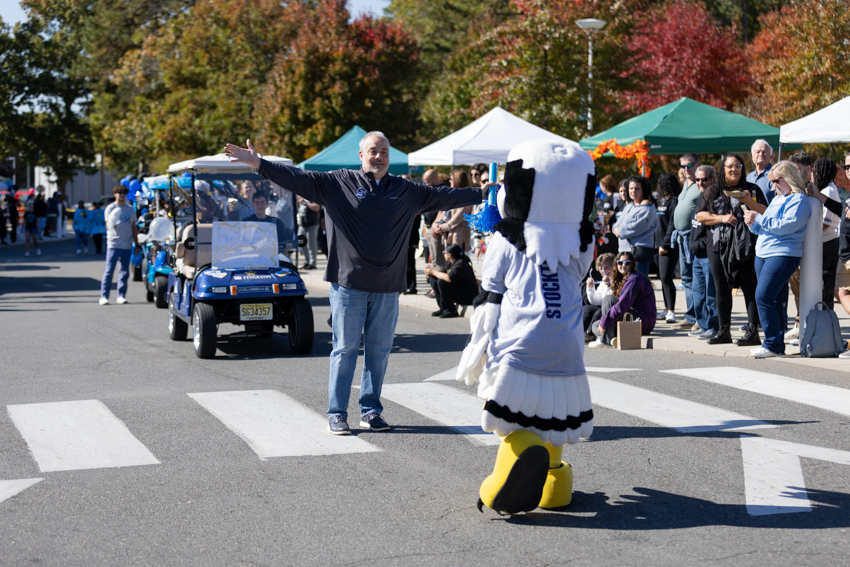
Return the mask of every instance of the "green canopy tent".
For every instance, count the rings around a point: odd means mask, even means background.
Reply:
[[[358,126],[354,127],[325,149],[297,165],[301,170],[328,171],[339,169],[359,169],[361,165],[359,158],[359,142],[367,132]],[[406,154],[390,146],[390,166],[388,172],[394,175],[404,174],[408,173],[408,158]]]
[[[776,148],[779,144],[779,129],[746,117],[683,97],[678,100],[625,121],[596,135],[580,141],[580,146],[587,150],[595,150],[603,141],[615,139],[620,146],[626,146],[638,140],[644,140],[649,146],[649,155],[674,155],[687,153],[706,154],[730,152],[749,152],[754,140],[763,139]],[[792,149],[800,148],[799,144]]]

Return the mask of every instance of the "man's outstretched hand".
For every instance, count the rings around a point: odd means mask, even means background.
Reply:
[[[243,148],[239,146],[228,143],[225,147],[225,154],[233,160],[242,162],[256,169],[260,167],[260,157],[254,148],[249,139],[246,140],[247,148]]]

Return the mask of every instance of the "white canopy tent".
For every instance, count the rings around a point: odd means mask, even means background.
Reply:
[[[417,151],[408,154],[408,166],[421,165],[468,165],[494,162],[505,165],[509,151],[522,141],[545,139],[564,143],[572,141],[547,131],[519,118],[497,106],[485,115],[461,129]]]
[[[250,173],[254,173],[255,169],[241,162],[232,161],[230,157],[225,154],[215,154],[217,155],[205,156],[176,163],[169,166],[168,173],[180,173],[194,169],[198,173],[231,173],[235,174]],[[291,159],[274,156],[260,156],[264,159],[273,163],[279,163],[285,165],[294,165]]]
[[[797,143],[845,143],[850,142],[850,96],[843,99],[805,117],[780,127],[780,144]]]

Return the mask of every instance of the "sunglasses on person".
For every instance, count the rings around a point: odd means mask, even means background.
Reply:
[[[617,263],[617,265],[630,265],[631,263],[631,261],[627,260],[619,260],[615,263]]]
[[[688,164],[683,164],[681,165],[681,169],[691,169],[697,164],[691,163],[686,163]]]
[[[703,182],[707,183],[713,180],[710,178],[705,177],[703,178],[695,178],[695,182],[698,183]]]
[[[846,171],[850,170],[850,164],[845,164],[842,166],[845,171]]]
[[[772,183],[777,184],[785,178],[781,177],[776,177],[772,180]]]
[[[122,195],[120,194],[127,195],[128,193],[128,191],[124,190],[126,191],[116,191],[115,194],[118,195]]]

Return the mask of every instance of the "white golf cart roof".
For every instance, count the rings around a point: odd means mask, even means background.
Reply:
[[[222,153],[220,154],[192,159],[170,165],[167,172],[171,174],[178,174],[193,170],[197,173],[208,174],[214,174],[221,173],[226,174],[255,173],[255,169],[241,162],[233,162],[229,157]],[[286,165],[295,165],[291,159],[274,156],[261,156],[264,160],[274,163]]]

